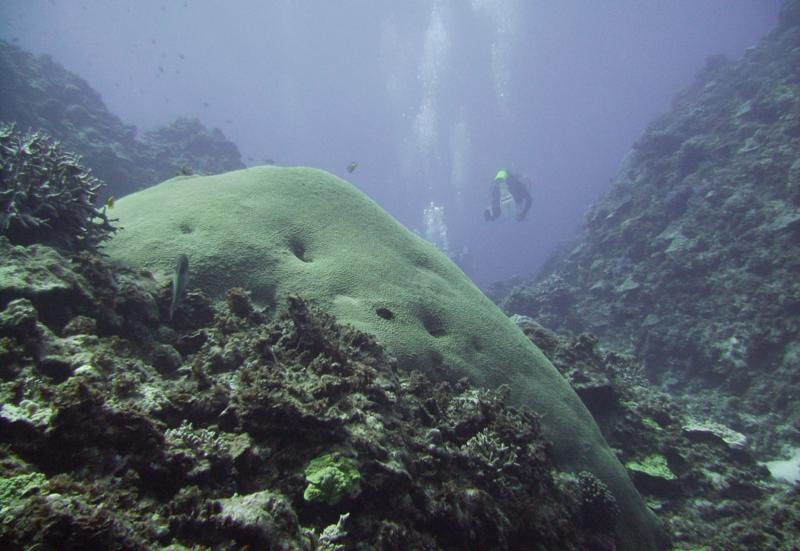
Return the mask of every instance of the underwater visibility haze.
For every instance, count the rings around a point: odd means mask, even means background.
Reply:
[[[502,0],[178,1],[6,0],[0,7],[0,548],[9,549],[414,549],[691,550],[800,549],[800,41],[800,0],[549,1]]]
[[[607,189],[621,159],[650,120],[668,110],[673,94],[690,83],[710,55],[722,54],[735,59],[774,26],[780,4],[777,0],[639,2],[630,0],[597,3],[506,0],[424,1],[241,1],[223,6],[212,1],[8,1],[3,2],[0,37],[36,54],[44,53],[89,82],[113,113],[142,132],[181,117],[195,117],[210,127],[218,127],[239,149],[247,166],[273,162],[279,165],[319,167],[345,177],[409,227],[424,233],[423,211],[431,201],[444,208],[450,247],[457,252],[466,247],[472,252],[472,276],[483,285],[536,271],[559,241],[571,237],[588,207]],[[481,215],[496,171],[504,167],[529,176],[535,202],[525,225],[483,224]],[[344,171],[354,159],[361,164],[352,175]]]

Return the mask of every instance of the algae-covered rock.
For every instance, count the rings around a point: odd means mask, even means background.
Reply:
[[[682,427],[683,432],[691,439],[698,441],[707,441],[720,442],[732,449],[744,449],[747,445],[747,437],[744,435],[719,423],[711,421],[699,421],[692,419]]]
[[[660,528],[603,439],[586,408],[545,357],[493,303],[482,294],[460,270],[431,245],[411,233],[355,188],[326,172],[304,168],[261,167],[214,176],[177,178],[118,200],[114,211],[123,229],[107,245],[106,252],[115,259],[168,276],[179,253],[190,258],[190,287],[200,288],[220,300],[228,288],[242,287],[251,292],[254,302],[282,308],[290,295],[300,294],[356,328],[376,336],[404,369],[419,369],[438,379],[455,380],[465,377],[482,386],[510,385],[512,403],[529,406],[543,416],[544,433],[552,440],[559,467],[571,471],[589,470],[611,489],[622,511],[618,528],[624,549],[652,549],[660,546]]]
[[[41,473],[37,473],[23,474],[6,478],[0,476],[0,511],[13,505],[15,501],[26,495],[30,492],[37,491],[46,484],[47,478]]]
[[[678,478],[670,468],[666,458],[660,454],[652,454],[638,461],[630,461],[626,463],[626,467],[633,474],[634,480],[639,488],[646,492],[661,496],[670,495],[677,493],[679,489]]]
[[[334,505],[338,503],[344,498],[357,490],[359,481],[361,477],[355,460],[347,457],[338,457],[332,454],[325,454],[310,461],[304,473],[308,484],[304,492],[304,500],[315,502],[320,502],[330,505]]]

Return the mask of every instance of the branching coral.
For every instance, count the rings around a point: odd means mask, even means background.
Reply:
[[[105,211],[95,208],[94,201],[98,191],[104,184],[83,167],[77,155],[63,150],[59,142],[40,132],[17,133],[13,125],[0,125],[0,233],[7,236],[12,243],[24,245],[40,242],[66,251],[93,250],[115,231]]]
[[[592,474],[586,471],[578,473],[577,478],[582,498],[582,511],[584,522],[591,526],[612,529],[620,512],[619,508],[613,495],[605,484]]]
[[[461,449],[471,455],[478,458],[495,469],[499,472],[506,466],[519,464],[516,450],[511,446],[507,444],[492,431],[487,428],[478,433],[467,441]]]

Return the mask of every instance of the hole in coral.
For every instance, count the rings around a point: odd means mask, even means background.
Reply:
[[[470,342],[472,346],[475,351],[481,351],[483,348],[483,346],[478,335],[472,335],[470,338]]]
[[[70,364],[61,358],[51,357],[43,358],[40,362],[38,366],[39,371],[50,378],[56,383],[61,383],[67,380],[72,374],[72,368]]]
[[[447,334],[443,321],[438,317],[429,312],[424,312],[421,317],[421,320],[427,332],[434,337],[440,337]]]
[[[292,240],[289,244],[290,249],[297,258],[303,262],[311,262],[311,260],[305,257],[306,252],[305,245],[301,242],[297,240]]]
[[[377,309],[376,310],[376,314],[380,317],[387,320],[392,320],[394,317],[394,313],[390,310],[386,308],[382,307],[381,307]]]

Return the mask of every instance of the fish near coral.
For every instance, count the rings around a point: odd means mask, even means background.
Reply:
[[[188,279],[189,263],[188,258],[184,253],[178,256],[172,283],[172,299],[169,312],[169,317],[172,321],[175,309],[186,286]]]

